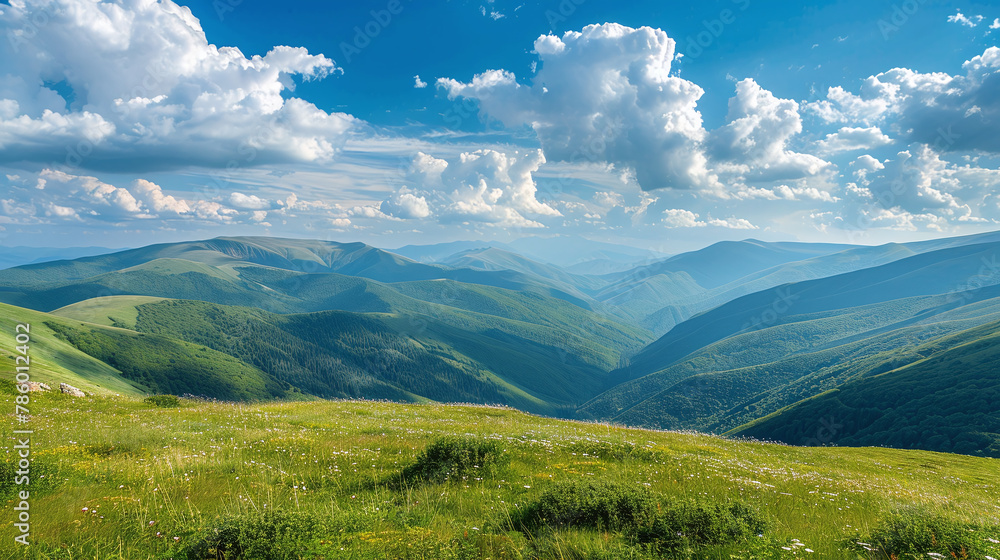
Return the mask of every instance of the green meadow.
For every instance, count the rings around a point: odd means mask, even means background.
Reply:
[[[33,429],[30,495],[31,546],[14,546],[13,506],[15,499],[13,437],[5,437],[2,491],[7,506],[0,530],[4,558],[56,559],[253,558],[409,559],[466,558],[868,558],[913,557],[1000,558],[1000,463],[994,459],[885,448],[804,448],[689,433],[663,432],[544,418],[500,407],[348,401],[229,403],[163,399],[158,405],[137,397],[112,395],[75,398],[55,393],[31,393],[30,422],[15,427]],[[13,412],[16,389],[8,382],[3,385],[4,407]]]

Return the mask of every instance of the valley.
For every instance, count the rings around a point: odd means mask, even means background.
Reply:
[[[997,233],[882,246],[729,241],[671,257],[600,243],[575,256],[559,238],[531,246],[537,254],[562,255],[562,265],[533,259],[523,247],[469,243],[399,249],[413,258],[361,244],[270,238],[225,238],[170,244],[0,270],[0,298],[5,326],[29,319],[45,332],[40,350],[52,358],[41,380],[66,381],[98,394],[187,394],[227,401],[371,399],[402,402],[499,404],[541,415],[661,429],[744,435],[798,445],[879,445],[1000,457],[1000,432],[990,396],[1000,388],[992,351],[1000,329],[1000,244]],[[613,262],[632,264],[615,273],[586,274],[568,270]],[[917,423],[941,390],[951,404]],[[831,435],[824,422],[841,426]]]

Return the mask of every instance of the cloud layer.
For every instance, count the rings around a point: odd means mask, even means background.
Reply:
[[[452,79],[438,79],[438,86],[445,89],[450,98],[463,97],[478,99],[482,112],[510,127],[528,125],[535,131],[547,158],[558,161],[581,162],[609,162],[633,170],[642,188],[710,189],[719,188],[718,179],[708,171],[706,158],[699,146],[705,137],[701,114],[695,106],[705,91],[694,83],[671,75],[671,64],[675,56],[675,42],[664,31],[645,27],[635,29],[612,23],[586,26],[581,32],[567,32],[562,37],[543,35],[533,43],[541,66],[528,85],[519,84],[513,72],[493,70],[476,75],[468,84]]]
[[[542,231],[628,235],[649,240],[677,228],[706,233],[723,229],[802,232],[873,229],[946,231],[1000,221],[1000,48],[991,47],[947,73],[894,68],[859,81],[831,87],[812,101],[791,98],[788,86],[765,78],[732,78],[733,88],[710,91],[679,75],[677,44],[664,30],[607,23],[538,37],[530,47],[535,58],[530,74],[474,67],[461,79],[430,79],[427,68],[397,68],[406,95],[431,97],[423,88],[434,82],[439,96],[474,105],[491,125],[490,136],[424,129],[380,129],[342,113],[329,113],[294,95],[297,82],[334,78],[340,71],[333,59],[298,48],[278,45],[262,55],[247,56],[236,48],[212,45],[190,10],[169,0],[16,0],[0,6],[0,167],[0,232],[31,225],[76,224],[80,227],[253,228],[314,236],[325,232],[380,235],[436,231],[452,237],[508,231]],[[956,13],[939,25],[991,34],[990,18]],[[717,108],[718,123],[706,128],[701,112]]]
[[[1000,47],[989,47],[981,54],[962,64],[965,75],[951,75],[944,73],[922,73],[904,68],[896,68],[865,79],[857,95],[839,87],[830,88],[825,99],[810,105],[810,109],[827,122],[869,125],[886,121],[903,141],[927,144],[942,152],[979,150],[995,154],[1000,153],[1000,136],[996,132],[1000,126]]]
[[[354,121],[349,115],[325,113],[303,99],[282,96],[295,88],[294,76],[304,80],[322,79],[337,70],[333,61],[321,55],[311,55],[303,48],[279,46],[262,56],[247,57],[237,48],[211,45],[192,11],[171,1],[123,0],[116,2],[81,0],[18,0],[0,8],[0,26],[9,40],[0,41],[0,60],[5,60],[0,76],[0,162],[32,161],[97,169],[158,169],[199,165],[209,167],[245,166],[284,162],[327,161],[337,150]]]
[[[473,222],[509,228],[539,228],[545,226],[535,218],[561,216],[560,211],[536,199],[537,186],[532,174],[546,161],[540,150],[518,151],[506,153],[490,149],[465,152],[450,161],[419,152],[415,158],[408,178],[418,190],[406,186],[381,203],[380,210],[390,216],[405,219],[425,218],[432,215],[441,222]]]

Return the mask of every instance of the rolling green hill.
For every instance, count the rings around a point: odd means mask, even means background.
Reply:
[[[157,245],[105,255],[0,270],[0,301],[46,311],[90,298],[111,295],[145,295],[199,299],[195,294],[204,293],[203,299],[227,304],[256,306],[270,303],[270,309],[281,310],[283,305],[293,312],[305,310],[279,298],[273,302],[268,301],[275,294],[259,293],[260,287],[242,279],[239,269],[260,268],[303,274],[332,274],[369,279],[385,283],[445,279],[515,290],[540,293],[589,307],[588,297],[577,291],[565,292],[564,287],[540,276],[531,276],[512,270],[481,270],[424,264],[360,243],[341,243],[307,240],[252,237],[220,238],[210,240]]]
[[[599,343],[642,343],[627,332],[613,330],[607,325],[580,325],[556,313],[549,314],[550,325],[543,326],[493,315],[474,313],[439,305],[436,313],[420,314],[353,313],[332,311],[303,314],[274,314],[258,309],[217,305],[205,302],[126,297],[112,297],[68,306],[55,312],[60,316],[87,319],[206,346],[239,359],[304,392],[322,397],[349,397],[501,403],[550,414],[564,414],[607,387],[606,373],[617,360],[618,352]],[[560,301],[557,305],[582,314],[580,309]],[[542,302],[533,312],[546,309]]]
[[[821,279],[795,283],[741,297],[687,320],[634,356],[627,370],[619,373],[622,378],[635,378],[661,370],[703,347],[738,333],[771,326],[789,321],[791,317],[841,310],[913,296],[930,295],[967,291],[972,288],[1000,283],[1000,275],[990,268],[1000,247],[997,243],[971,245],[924,253],[879,266]]]
[[[1000,323],[992,323],[927,343],[916,350],[921,359],[883,373],[861,376],[835,389],[824,392],[733,430],[733,434],[804,444],[831,444],[849,446],[882,446],[925,449],[1000,458],[1000,417],[997,413],[997,403],[1000,398],[1000,378],[997,374],[997,365],[1000,361]],[[825,420],[823,431],[817,437],[818,419]]]
[[[122,250],[102,247],[64,247],[60,248],[44,247],[4,246],[4,250],[0,255],[0,269],[4,269],[23,265],[60,260],[65,260],[109,253]]]
[[[466,244],[410,249],[414,255],[446,261],[429,265],[362,244],[264,238],[227,238],[153,246],[101,256],[0,270],[0,301],[32,309],[40,330],[53,340],[39,347],[57,362],[45,374],[74,380],[100,392],[190,392],[231,400],[320,397],[507,404],[532,412],[660,428],[726,432],[874,376],[925,360],[928,344],[943,349],[961,333],[1000,320],[1000,280],[994,255],[1000,248],[996,233],[908,244],[859,247],[824,244],[729,242],[651,262],[622,273],[599,276],[569,273],[559,266],[524,256],[515,247]],[[859,435],[870,445],[890,432],[883,430]],[[976,453],[992,446],[977,439]]]
[[[551,281],[554,286],[569,292],[580,290],[588,291],[603,286],[604,282],[596,278],[578,275],[567,272],[557,266],[536,262],[512,252],[493,247],[474,249],[458,253],[441,262],[451,267],[494,271],[509,270],[544,279]]]
[[[102,394],[110,393],[137,394],[161,393],[206,395],[227,400],[262,400],[284,398],[301,398],[291,388],[256,368],[218,351],[165,336],[149,335],[125,329],[75,321],[47,314],[0,304],[5,325],[4,336],[11,343],[5,348],[13,348],[13,324],[28,323],[31,329],[32,380],[48,383],[58,391],[58,383],[64,382],[88,392]]]
[[[45,382],[58,390],[59,383],[67,383],[87,392],[99,394],[115,393],[131,395],[139,395],[149,392],[149,388],[130,382],[122,377],[119,371],[105,363],[82,352],[65,340],[60,338],[47,323],[59,322],[58,318],[51,315],[0,303],[0,340],[5,351],[1,354],[10,360],[14,360],[15,336],[15,325],[24,323],[30,326],[31,341],[30,347],[32,377],[37,381]]]
[[[816,394],[839,386],[858,376],[890,369],[921,359],[921,344],[968,328],[1000,320],[1000,288],[993,287],[969,294],[964,306],[950,301],[950,296],[915,297],[851,309],[835,315],[800,316],[789,319],[788,323],[735,335],[701,349],[659,372],[621,383],[585,404],[577,413],[581,417],[664,429],[693,429],[722,432]]]
[[[630,367],[611,373],[620,383],[582,406],[577,413],[579,417],[647,427],[725,432],[827,391],[849,386],[865,376],[881,373],[924,359],[929,343],[946,347],[960,331],[1000,320],[1000,286],[993,286],[1000,278],[989,264],[998,247],[994,244],[960,245],[829,278],[793,284],[743,297],[686,321],[635,356]],[[910,444],[927,449],[944,449],[934,442],[921,443],[926,437]],[[864,440],[866,445],[886,441],[887,431]],[[773,428],[769,437],[786,441],[787,433]],[[991,447],[985,444],[976,447],[978,453]]]
[[[753,240],[721,243],[663,260],[658,260],[620,273],[601,276],[609,284],[590,294],[597,300],[617,307],[636,323],[658,335],[662,335],[687,319],[743,296],[770,289],[784,284],[825,278],[886,264],[909,257],[929,252],[1000,241],[1000,231],[981,234],[908,243],[890,243],[878,246],[858,246],[827,244],[770,243]]]

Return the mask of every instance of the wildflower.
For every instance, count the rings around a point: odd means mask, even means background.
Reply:
[[[82,508],[82,512],[86,513],[89,509],[90,508],[84,507]]]

